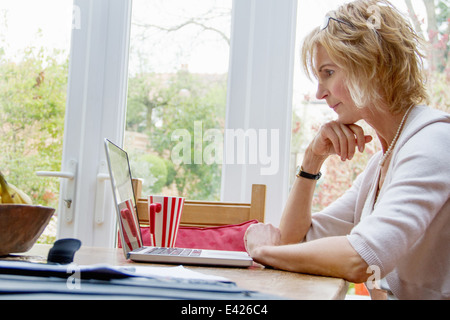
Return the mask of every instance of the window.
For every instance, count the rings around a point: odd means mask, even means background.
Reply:
[[[62,152],[68,69],[68,60],[72,22],[72,1],[51,0],[33,1],[20,0],[22,1],[4,1],[0,3],[0,135],[0,169],[8,181],[21,189],[31,197],[34,204],[57,207],[59,198],[59,179],[37,177],[35,171],[52,170],[56,171],[60,169]],[[56,239],[57,211],[39,241],[51,243]],[[48,18],[49,11],[53,15]]]
[[[24,151],[13,159],[10,154],[1,156],[1,168],[5,168],[4,159],[8,162],[8,169],[20,167],[17,171],[25,182],[8,179],[35,197],[46,193],[39,189],[40,184],[50,189],[57,199],[59,183],[59,201],[44,203],[57,208],[56,238],[78,238],[86,245],[113,246],[116,233],[115,217],[112,205],[112,195],[105,182],[106,164],[103,140],[106,136],[115,141],[120,141],[123,135],[121,128],[126,97],[126,77],[122,76],[127,68],[130,7],[130,1],[99,1],[95,0],[53,1],[23,1],[11,1],[4,5],[15,7],[14,14],[17,18],[15,24],[25,31],[23,36],[3,36],[3,24],[1,30],[2,37],[1,64],[2,68],[9,57],[8,47],[17,45],[30,34],[34,41],[28,50],[23,52],[28,55],[24,61],[31,64],[19,72],[11,72],[3,80],[12,80],[9,87],[2,84],[1,91],[18,85],[19,89],[2,95],[2,110],[15,102],[17,107],[23,107],[22,114],[12,113],[17,118],[26,118],[26,124],[17,128],[30,130],[17,136],[16,145],[8,141],[7,147],[20,148]],[[55,43],[65,49],[62,59],[51,50]],[[65,61],[66,75],[63,81],[58,70],[60,61]],[[46,171],[46,175],[67,177],[63,179],[36,176],[35,171]],[[9,129],[11,125],[2,123],[2,130]],[[34,63],[37,57],[44,59],[42,63]],[[37,72],[32,76],[25,76],[27,71]],[[37,187],[32,184],[34,179],[38,180]],[[36,189],[26,190],[25,186],[31,186]],[[24,58],[20,54],[13,57],[19,59]],[[20,65],[16,61],[7,66]],[[23,81],[27,90],[19,86]],[[54,231],[48,241],[54,240]],[[61,35],[61,30],[66,30],[65,36]],[[50,225],[55,229],[56,222]],[[42,31],[37,32],[39,25]]]
[[[181,195],[189,199],[210,200],[220,200],[221,172],[221,161],[218,157],[221,150],[214,150],[210,153],[208,148],[214,141],[209,140],[208,132],[224,132],[231,22],[231,0],[163,0],[134,0],[132,14],[126,126],[124,146],[130,154],[133,176],[143,179],[143,196],[152,194]]]

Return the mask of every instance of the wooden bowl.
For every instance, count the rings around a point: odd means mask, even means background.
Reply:
[[[49,207],[18,204],[0,204],[0,255],[6,255],[10,253],[18,253],[30,250],[44,230],[54,213],[55,209]]]

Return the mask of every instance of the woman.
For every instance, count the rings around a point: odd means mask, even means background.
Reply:
[[[420,41],[407,21],[389,2],[372,0],[351,2],[330,13],[321,27],[315,29],[305,40],[302,51],[303,62],[306,69],[318,79],[317,99],[324,99],[337,115],[337,120],[324,124],[307,149],[282,216],[279,229],[270,225],[258,224],[248,229],[245,239],[248,252],[258,263],[290,271],[338,277],[357,283],[365,282],[374,297],[385,294],[388,298],[411,299],[450,299],[450,164],[450,115],[419,105],[427,100],[420,54]],[[357,149],[361,152],[372,137],[366,135],[361,127],[354,123],[362,119],[375,129],[383,151],[373,156],[364,171],[344,195],[323,211],[311,215],[311,206],[315,185],[320,176],[320,168],[328,156],[337,155],[344,161],[351,160]]]

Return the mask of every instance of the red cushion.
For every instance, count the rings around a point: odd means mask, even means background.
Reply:
[[[258,220],[251,220],[240,224],[234,225],[228,225],[216,227],[180,227],[178,233],[175,245],[176,247],[185,248],[208,249],[217,250],[240,251],[245,251],[245,247],[243,239],[245,232],[250,225],[258,223]],[[141,227],[141,232],[143,240],[143,244],[146,246],[150,246],[149,227]],[[119,247],[121,247],[120,240],[119,241]]]
[[[240,224],[234,225],[228,225],[216,227],[207,227],[203,228],[197,227],[180,227],[178,233],[175,247],[220,250],[237,251],[245,251],[244,239],[244,235],[247,229],[251,225],[259,222],[256,220],[251,220]]]

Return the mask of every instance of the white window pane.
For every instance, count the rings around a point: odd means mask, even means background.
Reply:
[[[44,178],[36,176],[35,171],[59,171],[61,165],[68,68],[68,61],[72,23],[72,10],[73,2],[69,0],[18,0],[18,1],[0,1],[0,151],[0,168],[7,180],[31,196],[33,203],[57,208],[59,199],[59,178]],[[56,221],[58,213],[57,211],[38,242],[52,243],[56,236]]]
[[[221,160],[210,163],[211,157],[221,156],[210,151],[212,142],[217,147],[221,144],[207,140],[208,133],[224,131],[231,20],[231,0],[216,1],[212,0],[170,0],[138,0],[133,2],[126,129],[124,146],[130,153],[133,176],[143,179],[143,195],[162,193],[169,195],[182,195],[190,199],[220,200]],[[175,133],[181,134],[181,138],[176,138]],[[219,152],[218,148],[212,148]]]

